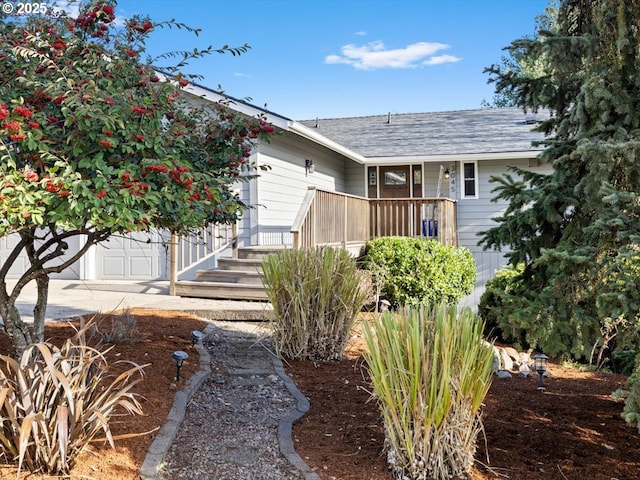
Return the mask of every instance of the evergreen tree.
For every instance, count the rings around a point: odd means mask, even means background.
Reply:
[[[546,62],[543,56],[534,58],[527,55],[526,49],[520,48],[511,48],[506,55],[501,56],[501,65],[493,65],[485,69],[483,73],[502,73],[509,72],[510,75],[529,78],[536,78],[545,75]],[[481,102],[481,108],[502,108],[518,106],[518,100],[515,85],[504,85],[503,88],[498,89],[490,101],[483,99]],[[558,6],[558,0],[549,0],[549,4],[546,8],[544,13],[536,17],[535,26],[536,37],[543,30],[554,30],[557,16]],[[492,83],[496,81],[496,77],[490,77],[487,83]]]
[[[554,355],[565,354],[602,362],[607,347],[637,347],[640,295],[638,281],[640,274],[640,83],[640,0],[566,0],[560,4],[554,29],[540,29],[538,38],[515,40],[508,49],[521,52],[532,62],[544,60],[546,74],[533,78],[491,67],[498,92],[510,89],[516,96],[518,105],[530,110],[549,109],[551,117],[536,128],[547,134],[541,158],[554,168],[549,176],[513,168],[512,172],[495,178],[497,198],[507,200],[509,205],[495,227],[483,232],[480,243],[486,248],[509,248],[508,258],[511,264],[525,263],[525,267],[513,290],[500,299],[501,317],[514,334],[524,333],[528,342]]]

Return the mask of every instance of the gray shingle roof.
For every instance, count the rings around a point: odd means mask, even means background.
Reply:
[[[519,107],[498,109],[467,110],[459,111],[384,115],[361,117],[309,120],[300,122],[308,127],[313,128],[326,137],[366,157],[381,157],[439,155],[456,155],[540,151],[540,147],[532,147],[531,141],[543,139],[542,134],[530,131],[535,125],[525,122],[534,115],[525,115]],[[535,116],[537,120],[548,118],[547,112],[538,112]]]

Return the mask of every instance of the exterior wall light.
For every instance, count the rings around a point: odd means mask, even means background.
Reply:
[[[444,171],[444,177],[445,179],[449,179],[450,177],[450,172],[448,168]]]
[[[308,159],[305,159],[305,176],[309,174],[313,174],[315,171],[315,166],[312,160]]]

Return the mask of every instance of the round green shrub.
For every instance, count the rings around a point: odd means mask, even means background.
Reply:
[[[442,244],[438,241],[407,237],[382,237],[368,242],[363,262],[365,269],[372,271],[382,284],[382,295],[395,307],[402,305],[415,305],[423,303],[436,304],[442,302],[454,304],[471,292],[476,278],[475,263],[471,252],[465,248]]]

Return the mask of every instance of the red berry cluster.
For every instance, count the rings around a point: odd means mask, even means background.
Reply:
[[[194,181],[192,177],[185,175],[189,170],[189,167],[184,166],[182,167],[178,167],[173,169],[169,171],[169,175],[172,180],[177,183],[183,186],[187,190],[191,190]]]
[[[33,112],[27,108],[23,106],[16,106],[14,109],[14,113],[18,114],[24,118],[30,118],[33,114]]]
[[[2,120],[8,117],[10,112],[8,107],[6,104],[2,103],[0,103],[0,120]]]
[[[98,22],[102,22],[98,27],[100,31],[104,31],[108,29],[107,25],[115,20],[115,10],[113,6],[108,4],[104,4],[100,5],[97,5],[82,14],[76,19],[75,24],[86,31],[92,27]]]
[[[47,179],[46,185],[45,187],[47,191],[51,193],[55,193],[59,196],[63,197],[67,197],[71,195],[70,191],[63,188],[63,185],[54,183],[54,181],[48,178]]]
[[[146,167],[145,167],[147,172],[148,172],[166,173],[168,171],[168,167],[164,165],[150,165]]]
[[[123,181],[123,187],[129,189],[131,194],[139,197],[143,197],[145,192],[149,191],[150,187],[147,183],[141,182],[139,178],[131,178],[131,174],[127,172],[121,173],[121,178]]]
[[[134,20],[129,21],[128,26],[129,30],[141,33],[146,33],[154,28],[153,23],[147,19],[140,23],[138,21]]]
[[[32,170],[26,170],[22,172],[22,174],[23,178],[31,182],[37,182],[39,179],[38,173]]]

